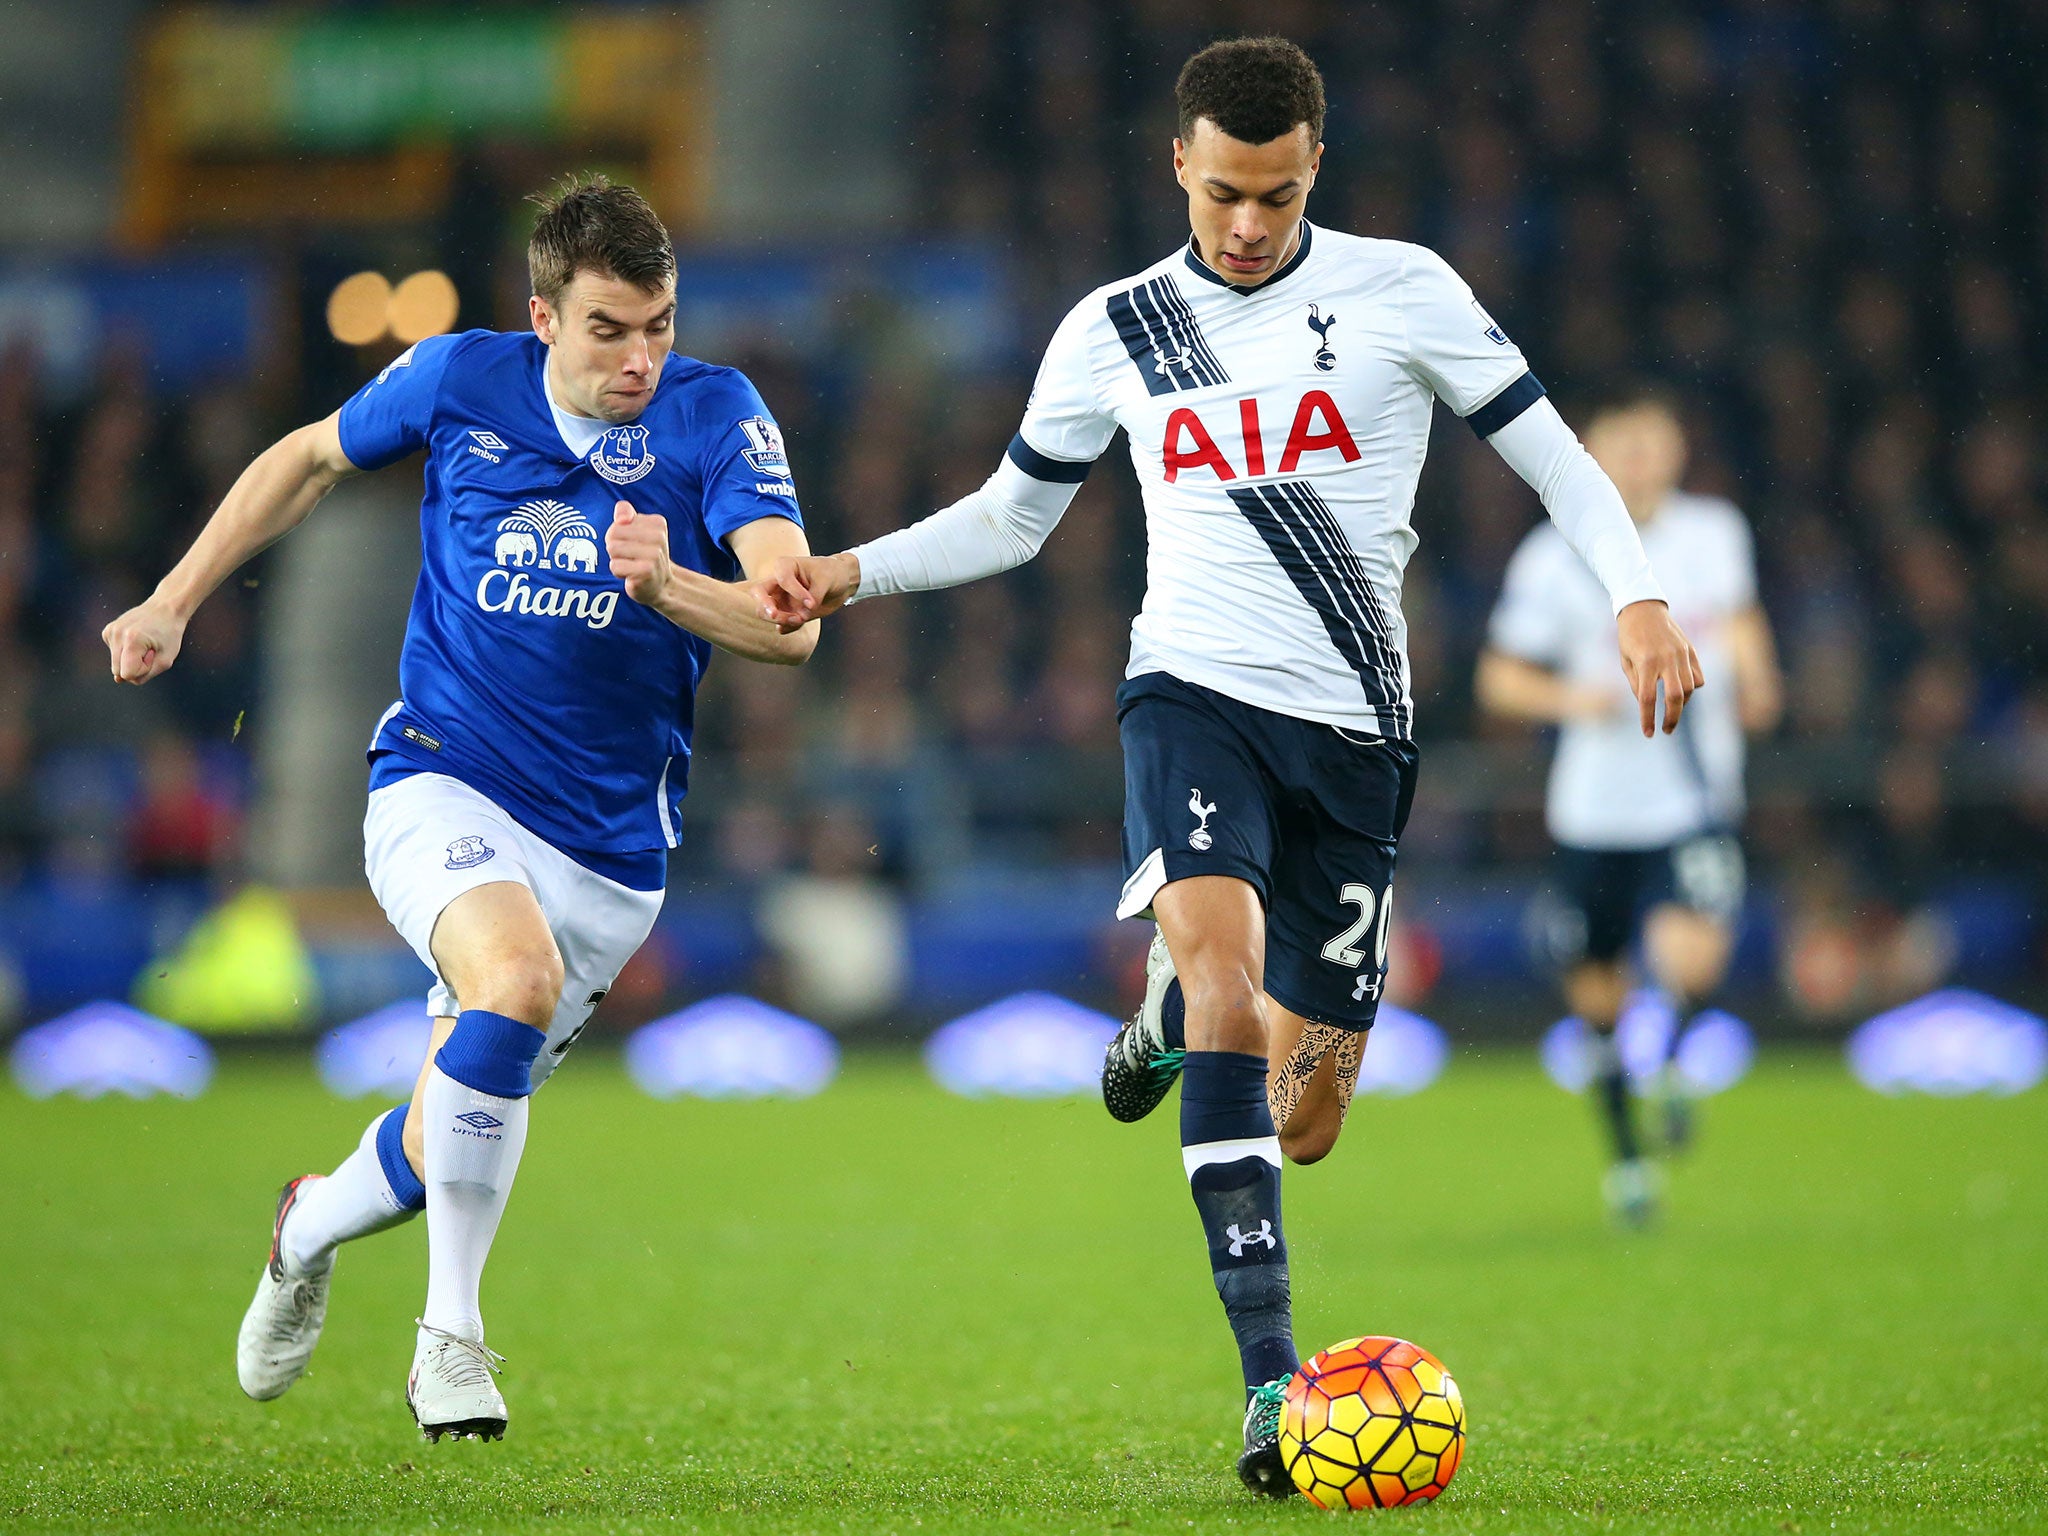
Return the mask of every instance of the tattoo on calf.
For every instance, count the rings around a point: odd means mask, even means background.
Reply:
[[[1311,1078],[1326,1056],[1333,1056],[1340,1123],[1348,1112],[1358,1077],[1367,1032],[1309,1021],[1286,1060],[1269,1079],[1269,1106],[1276,1131],[1286,1127]]]

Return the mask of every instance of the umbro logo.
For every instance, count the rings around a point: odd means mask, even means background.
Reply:
[[[509,450],[509,444],[493,432],[471,429],[468,434],[473,441],[467,448],[470,453],[496,464],[502,463],[501,453]]]
[[[500,1128],[503,1124],[502,1120],[482,1110],[476,1110],[455,1117],[458,1123],[465,1124],[476,1130],[482,1131]]]

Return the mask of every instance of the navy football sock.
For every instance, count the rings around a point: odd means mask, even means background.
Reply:
[[[1634,1122],[1632,1097],[1614,1032],[1594,1030],[1593,1035],[1593,1087],[1608,1128],[1616,1161],[1633,1161],[1640,1156],[1640,1144]]]
[[[1293,1373],[1299,1365],[1292,1334],[1290,1284],[1280,1206],[1280,1150],[1266,1098],[1266,1063],[1262,1057],[1230,1052],[1189,1051],[1182,1078],[1181,1123],[1184,1165],[1208,1242],[1213,1279],[1237,1341],[1246,1390]]]

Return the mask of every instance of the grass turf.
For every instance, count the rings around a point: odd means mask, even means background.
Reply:
[[[1833,1057],[1777,1059],[1707,1111],[1701,1148],[1673,1174],[1670,1220],[1654,1234],[1619,1237],[1600,1218],[1589,1111],[1542,1081],[1526,1055],[1462,1056],[1438,1087],[1410,1101],[1364,1101],[1330,1162],[1290,1173],[1286,1200],[1303,1349],[1366,1330],[1408,1336],[1438,1352],[1463,1385],[1473,1439],[1455,1486],[1428,1509],[1353,1518],[1252,1501],[1235,1483],[1236,1367],[1176,1158],[1171,1113],[1119,1128],[1091,1102],[968,1103],[941,1096],[906,1059],[857,1058],[827,1095],[801,1104],[656,1104],[593,1052],[545,1092],[484,1295],[514,1417],[506,1443],[422,1445],[401,1401],[425,1259],[420,1223],[343,1253],[327,1333],[311,1375],[276,1404],[247,1402],[233,1383],[233,1336],[263,1254],[271,1195],[286,1174],[332,1166],[372,1108],[328,1099],[300,1063],[233,1064],[199,1102],[28,1102],[0,1089],[0,1530],[1188,1531],[1368,1517],[1433,1531],[2015,1531],[2048,1527],[2048,1121],[2040,1094],[2007,1101],[1884,1100],[1852,1085]]]

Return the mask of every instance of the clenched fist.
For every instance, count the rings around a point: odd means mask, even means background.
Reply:
[[[116,618],[102,629],[102,640],[109,646],[112,674],[116,681],[140,685],[169,669],[180,650],[187,619],[154,596]]]
[[[628,501],[620,500],[615,505],[614,520],[604,536],[611,574],[623,581],[627,597],[646,606],[659,607],[669,590],[672,574],[666,518],[659,515],[639,514]]]

